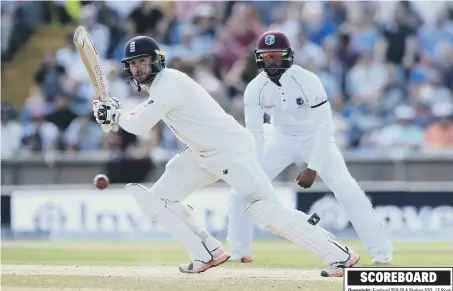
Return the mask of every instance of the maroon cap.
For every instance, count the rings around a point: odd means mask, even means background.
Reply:
[[[288,38],[284,33],[277,31],[267,31],[260,36],[257,45],[257,50],[260,51],[272,51],[287,50],[291,48],[291,45]]]

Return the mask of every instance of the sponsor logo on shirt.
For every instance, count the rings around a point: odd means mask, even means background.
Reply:
[[[302,105],[304,104],[304,101],[302,97],[298,97],[296,100],[297,105],[301,106]]]
[[[145,107],[150,104],[151,104],[155,102],[151,99],[149,99],[149,101],[143,106]]]
[[[325,101],[327,101],[327,96],[322,96],[320,97],[316,97],[315,99],[315,103],[317,104],[321,103]]]
[[[266,109],[271,109],[276,107],[276,105],[264,105],[263,108]]]

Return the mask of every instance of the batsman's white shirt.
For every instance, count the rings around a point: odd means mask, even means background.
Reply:
[[[264,139],[263,122],[264,112],[271,116],[271,124],[276,132],[285,136],[298,136],[313,137],[314,147],[307,165],[314,170],[318,170],[323,159],[323,150],[333,138],[334,129],[331,112],[326,93],[318,77],[314,74],[294,64],[282,75],[279,81],[282,86],[278,86],[263,74],[259,74],[246,88],[244,95],[246,126],[254,136],[257,152],[257,157],[261,160]]]
[[[192,150],[196,152],[208,154],[231,149],[241,149],[252,146],[253,140],[249,132],[231,116],[227,114],[209,94],[208,92],[187,75],[177,70],[164,68],[155,78],[148,91],[150,95],[149,99],[137,107],[132,114],[125,114],[120,116],[119,125],[127,131],[136,135],[140,135],[148,131],[161,119],[165,122],[178,138]]]
[[[137,107],[130,113],[121,114],[119,118],[119,125],[125,130],[136,135],[148,132],[161,118],[182,142],[189,147],[173,157],[166,165],[166,171],[150,190],[163,198],[175,201],[182,201],[195,190],[221,179],[236,189],[244,198],[254,200],[268,196],[279,197],[274,195],[272,186],[254,156],[254,143],[252,135],[231,116],[227,114],[203,88],[187,75],[174,69],[164,69],[157,75],[149,89],[150,98]],[[249,196],[253,194],[260,197]]]

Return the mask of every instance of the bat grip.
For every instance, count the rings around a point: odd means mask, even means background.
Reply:
[[[117,132],[119,129],[118,125],[116,124],[101,124],[101,127],[104,132],[107,133],[111,131]]]
[[[102,130],[106,133],[110,132],[111,128],[112,127],[108,124],[101,124],[101,126]]]

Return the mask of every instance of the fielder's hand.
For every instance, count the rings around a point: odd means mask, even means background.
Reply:
[[[118,123],[120,112],[120,103],[116,98],[112,97],[108,101],[104,101],[94,100],[93,103],[93,113],[97,121],[101,126],[106,133],[112,130],[116,132],[119,128]]]
[[[317,174],[317,172],[313,170],[308,168],[300,173],[295,180],[295,181],[299,186],[304,188],[305,189],[310,188],[314,182],[316,178]]]

